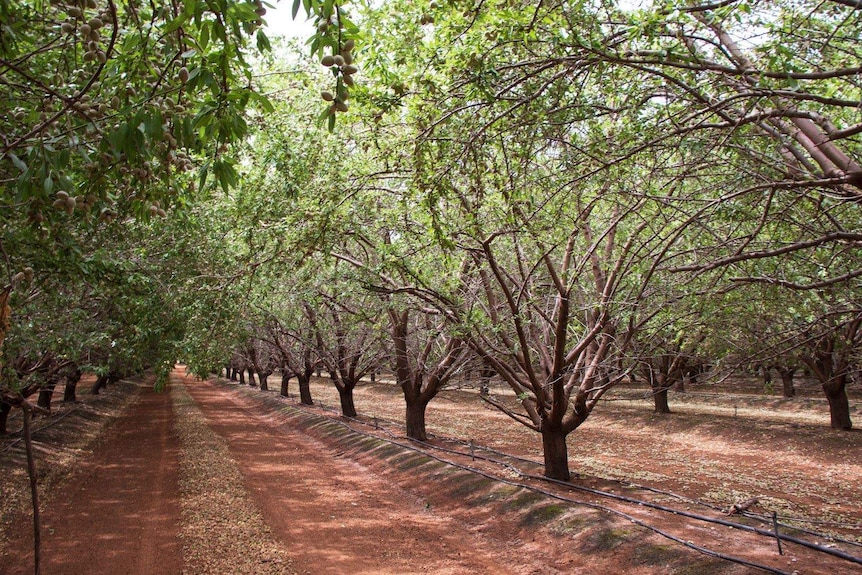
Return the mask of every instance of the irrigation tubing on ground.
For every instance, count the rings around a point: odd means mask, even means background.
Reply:
[[[717,511],[724,511],[724,508],[702,501],[686,497],[673,492],[621,480],[616,480],[623,486],[628,485],[635,488],[671,497],[684,502],[708,508]],[[540,462],[518,456],[505,453],[495,449],[458,439],[441,437],[429,434],[441,440],[454,442],[464,445],[472,444],[473,448],[491,453],[504,457],[541,467]],[[850,540],[797,526],[779,522],[780,527],[794,530],[817,537],[857,547],[862,547],[862,543]],[[823,521],[790,517],[782,517],[786,521],[829,525],[849,529],[862,529],[862,524],[850,524],[831,521]],[[772,517],[744,510],[741,515],[772,525]],[[485,459],[494,463],[494,459]],[[501,461],[497,463],[504,465]]]
[[[328,418],[351,432],[367,437],[374,438],[410,450],[446,464],[481,476],[493,481],[539,493],[548,497],[574,504],[592,508],[621,517],[633,523],[700,553],[720,559],[778,575],[792,575],[785,571],[738,557],[718,552],[682,539],[626,513],[600,504],[575,500],[538,487],[502,478],[472,467],[451,461],[409,444],[402,443],[393,439],[389,439],[355,429],[344,422]],[[355,418],[342,416],[346,419],[363,424],[367,423]],[[425,446],[429,444],[422,442],[418,442]]]
[[[31,436],[41,432],[55,425],[80,408],[84,404],[79,404],[66,412],[56,417],[49,423],[31,431]],[[22,437],[12,441],[1,449],[0,448],[0,453],[5,452],[24,440],[23,434]],[[17,432],[10,433],[9,435],[12,435],[23,432],[23,428]]]
[[[369,437],[374,437],[426,455],[440,461],[478,474],[493,480],[541,493],[557,499],[596,508],[618,515],[668,538],[700,552],[771,572],[784,574],[785,572],[747,561],[741,558],[729,556],[695,545],[647,524],[623,512],[593,503],[574,500],[538,488],[497,477],[477,469],[437,457],[425,451],[392,439],[387,439],[357,430],[341,421],[329,418],[356,433]],[[574,490],[651,508],[689,518],[754,533],[773,538],[777,536],[775,532],[731,521],[706,516],[672,508],[647,501],[581,486],[566,482],[536,475],[523,473],[512,465],[485,457],[477,456],[483,460],[507,467],[522,477],[557,484]],[[862,565],[862,558],[849,554],[837,549],[826,547],[784,534],[777,534],[780,539],[855,563]],[[448,449],[411,439],[427,448],[443,451],[466,457],[477,455]],[[369,423],[356,418],[342,415],[339,417],[365,425]],[[535,462],[500,452],[495,452],[503,456],[518,459],[531,463]],[[492,452],[496,450],[481,447]],[[329,409],[320,404],[321,409]],[[395,436],[383,429],[391,437]]]

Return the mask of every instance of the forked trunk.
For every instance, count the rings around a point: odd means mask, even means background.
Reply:
[[[427,441],[426,425],[425,420],[427,403],[417,399],[406,402],[406,433],[407,437],[421,441]]]
[[[558,429],[548,429],[547,425],[542,428],[542,437],[544,457],[544,475],[549,478],[564,481],[569,481],[571,477],[568,465],[568,461],[566,439],[566,433]]]
[[[342,412],[343,415],[349,417],[356,417],[357,415],[353,395],[353,387],[344,386],[337,388],[339,395]]]
[[[291,379],[291,375],[287,373],[282,373],[280,395],[285,397],[289,397],[289,380]]]
[[[822,386],[828,400],[830,411],[831,428],[842,430],[852,430],[852,424],[849,403],[846,391],[846,375],[840,375],[832,378]]]

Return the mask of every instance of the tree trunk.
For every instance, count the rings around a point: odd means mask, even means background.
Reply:
[[[97,378],[91,389],[91,393],[94,395],[98,395],[100,390],[107,386],[108,375],[101,375],[97,377]]]
[[[45,410],[50,411],[51,402],[56,383],[46,383],[39,391],[37,405]]]
[[[240,385],[244,385],[246,384],[245,375],[245,371],[244,369],[240,369],[236,371],[238,371],[239,383]]]
[[[427,441],[427,437],[425,420],[427,403],[418,399],[414,399],[406,402],[406,434],[409,438],[421,441]]]
[[[7,427],[8,416],[11,410],[11,405],[6,403],[0,402],[0,435],[4,435],[8,432]]]
[[[298,378],[300,393],[300,399],[302,404],[309,405],[313,405],[313,403],[310,391],[310,376],[299,375]]]
[[[653,391],[654,407],[654,412],[661,414],[670,414],[671,412],[668,401],[668,387],[661,387]]]
[[[253,368],[248,368],[247,373],[248,371],[248,385],[253,387],[257,387],[257,382],[255,380],[254,372]]]
[[[822,385],[829,404],[830,412],[831,428],[842,430],[852,430],[852,422],[850,418],[850,410],[848,398],[846,392],[846,375],[842,374],[834,377]]]
[[[260,388],[263,391],[268,391],[268,374],[258,372],[258,376]]]
[[[229,379],[232,381],[237,381],[238,379],[237,371],[239,371],[232,367],[229,371]]]
[[[80,370],[76,370],[71,376],[67,377],[64,392],[63,401],[69,403],[77,402],[76,393],[77,385],[81,378],[82,374]]]
[[[782,368],[778,367],[777,369],[782,381],[783,398],[790,398],[795,397],[794,375],[795,369],[789,368]]]
[[[356,417],[357,415],[353,395],[353,387],[345,386],[343,388],[339,387],[338,390],[342,412],[343,415],[349,417]]]
[[[542,430],[542,437],[545,469],[543,474],[549,478],[564,481],[569,481],[571,477],[568,465],[568,461],[566,439],[566,433],[558,429],[549,429],[546,424]]]
[[[281,383],[280,395],[285,397],[289,397],[289,380],[291,379],[291,375],[288,373],[282,372]]]

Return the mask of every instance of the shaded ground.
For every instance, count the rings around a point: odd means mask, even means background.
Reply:
[[[81,448],[75,474],[50,489],[52,497],[44,506],[44,573],[429,573],[559,574],[566,573],[749,573],[755,570],[698,554],[610,513],[616,503],[564,489],[555,492],[583,502],[578,506],[513,485],[512,479],[544,490],[548,486],[513,475],[514,466],[533,474],[529,461],[512,459],[503,473],[491,463],[446,453],[455,466],[435,460],[436,455],[418,453],[399,434],[404,402],[391,384],[364,385],[357,393],[357,405],[366,422],[377,421],[379,429],[341,420],[325,409],[298,407],[296,401],[247,387],[198,381],[174,373],[170,394],[155,394],[145,386],[130,389],[140,395],[120,419],[109,425],[94,449]],[[816,521],[819,530],[836,524],[846,536],[855,536],[862,521],[859,449],[861,433],[839,434],[801,417],[799,421],[737,414],[705,416],[691,400],[681,414],[656,418],[641,403],[617,402],[597,412],[571,440],[572,469],[591,474],[577,484],[641,497],[644,491],[618,479],[682,493],[720,507],[752,494],[762,497],[761,510]],[[529,459],[539,459],[539,437],[484,406],[471,391],[449,391],[430,405],[428,422],[436,446],[466,453],[467,440]],[[781,573],[854,573],[855,567],[795,548],[779,558],[769,538],[747,539],[745,534],[645,509],[626,510],[639,521],[655,523],[727,554],[744,549],[756,562],[769,562]],[[10,539],[0,552],[0,573],[31,573],[29,518],[20,515],[1,535]],[[315,380],[312,391],[320,404],[338,405],[334,389],[327,380]],[[18,446],[0,452],[0,472],[5,477],[21,464]],[[723,518],[720,511],[653,492],[653,501],[668,501]],[[86,434],[71,416],[51,428],[59,441],[63,428]],[[60,453],[40,443],[40,470]],[[2,482],[4,511],[21,495]],[[460,470],[458,464],[504,480]]]
[[[42,549],[43,573],[178,573],[181,569],[181,547],[177,536],[179,523],[178,444],[172,429],[172,410],[168,395],[155,393],[143,383],[139,399],[106,433],[90,455],[79,460],[74,475],[60,485],[42,510]],[[8,573],[32,573],[32,536],[29,530],[29,516],[20,518],[6,543],[0,571]]]

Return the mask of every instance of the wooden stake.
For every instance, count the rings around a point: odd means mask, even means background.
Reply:
[[[24,441],[27,460],[28,473],[30,483],[33,514],[34,544],[34,571],[35,575],[40,575],[40,519],[39,512],[38,491],[36,477],[36,471],[33,453],[30,428],[31,414],[30,407],[25,400],[22,404]]]

